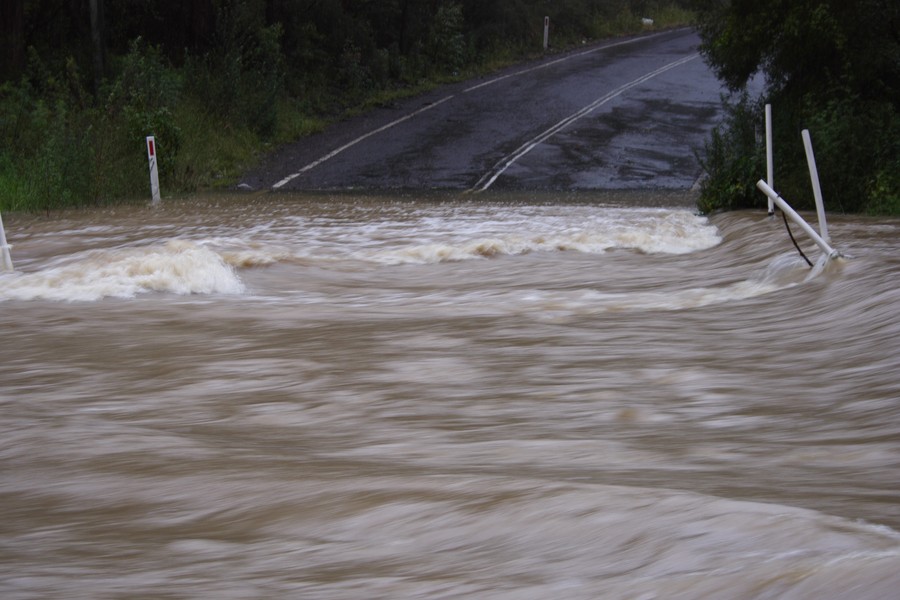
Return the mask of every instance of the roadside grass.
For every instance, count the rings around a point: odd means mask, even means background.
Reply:
[[[177,153],[174,167],[170,173],[161,173],[160,186],[163,193],[190,193],[200,190],[228,187],[253,160],[260,143],[259,138],[248,127],[230,124],[204,110],[198,103],[189,100],[180,104],[175,113],[175,121],[182,133],[182,141]],[[161,140],[159,152],[161,156],[166,152],[165,142]]]

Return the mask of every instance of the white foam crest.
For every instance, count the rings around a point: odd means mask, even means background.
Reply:
[[[215,244],[208,244],[216,247],[215,252],[229,265],[238,269],[243,268],[262,267],[296,259],[295,255],[288,249],[282,246],[255,242],[245,242],[238,244],[232,243],[219,245]]]
[[[63,264],[32,273],[16,273],[0,278],[0,300],[28,300],[41,299],[57,301],[94,301],[107,297],[131,298],[141,293],[162,292],[184,295],[193,294],[241,294],[245,289],[232,267],[218,254],[198,243],[176,240],[171,240],[162,245],[134,248],[94,250],[71,257]]]
[[[605,249],[618,248],[634,249],[650,254],[684,254],[711,248],[719,244],[722,240],[716,227],[709,224],[708,219],[685,211],[661,211],[655,212],[637,211],[626,219],[612,221],[608,227],[595,232],[589,232],[588,242],[592,244],[600,243]]]
[[[539,231],[526,231],[519,233],[499,232],[492,236],[409,244],[400,248],[369,250],[355,253],[355,258],[386,264],[426,264],[487,258],[505,255],[517,255],[532,252],[572,251],[591,254],[600,254],[613,249],[631,249],[650,254],[684,254],[714,247],[721,242],[718,230],[704,218],[684,211],[635,212],[622,218],[600,218],[574,227],[570,225]]]
[[[451,243],[437,243],[415,244],[398,249],[379,251],[369,254],[357,253],[354,257],[389,265],[410,264],[429,264],[460,261],[492,257],[502,255],[514,255],[526,253],[532,249],[527,243],[514,239],[487,238],[455,244]]]

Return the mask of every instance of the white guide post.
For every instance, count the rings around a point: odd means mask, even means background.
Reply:
[[[767,195],[784,213],[788,217],[801,227],[829,258],[837,257],[841,255],[836,251],[784,200],[770,187],[761,178],[757,183],[757,187]]]
[[[543,39],[543,48],[546,52],[549,46],[549,28],[550,20],[549,16],[545,16],[544,20]]]
[[[14,271],[13,265],[10,252],[11,247],[7,242],[4,228],[2,220],[2,216],[0,216],[0,251],[2,251],[2,270],[5,272],[10,272]]]
[[[808,130],[804,129],[802,135],[810,176],[812,186],[815,200],[820,233],[823,239],[830,242],[825,214],[823,201],[817,169],[810,136]]]
[[[772,112],[770,103],[765,105],[765,111],[766,152],[767,170],[767,184],[770,188],[774,188],[774,173],[772,121]],[[774,205],[773,201],[770,197],[768,200],[768,215],[774,215]]]
[[[160,201],[160,190],[158,174],[157,155],[157,150],[154,136],[147,136],[146,140],[148,156],[152,202],[155,204]]]

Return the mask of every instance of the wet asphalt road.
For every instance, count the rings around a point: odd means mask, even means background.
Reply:
[[[285,190],[603,190],[689,190],[701,173],[695,152],[701,150],[710,130],[721,118],[722,87],[697,53],[699,39],[692,30],[682,29],[608,41],[512,68],[480,79],[446,86],[419,97],[336,124],[325,131],[280,149],[242,179],[243,188]]]

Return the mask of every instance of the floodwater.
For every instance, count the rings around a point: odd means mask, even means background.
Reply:
[[[235,598],[416,598],[559,599],[744,598],[896,598],[900,577],[900,220],[831,216],[832,244],[848,257],[808,268],[789,241],[782,222],[752,211],[699,217],[678,198],[551,195],[389,197],[264,195],[222,196],[134,207],[42,215],[4,215],[17,273],[0,275],[0,593],[2,599]],[[820,254],[795,231],[812,261]]]

